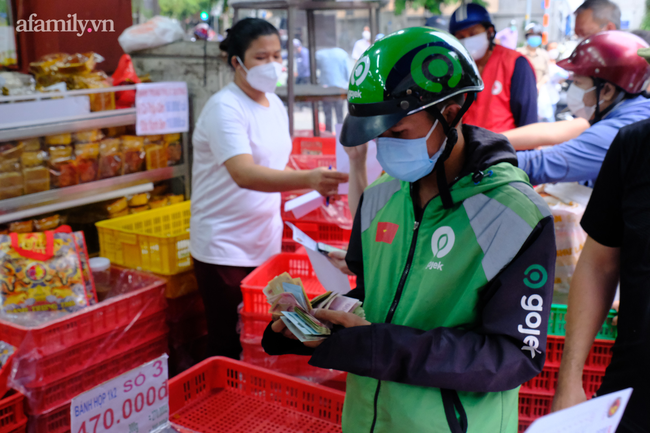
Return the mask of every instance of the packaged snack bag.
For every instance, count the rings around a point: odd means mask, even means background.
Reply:
[[[88,296],[88,301],[89,305],[95,305],[98,301],[96,289],[92,272],[89,263],[89,257],[85,240],[84,233],[80,231],[72,233],[75,240],[78,253],[79,253],[83,277],[84,277],[86,288],[86,292]]]
[[[73,234],[48,231],[44,233],[11,234],[0,236],[0,309],[5,312],[14,314],[53,311],[64,311],[73,312],[88,305],[88,298],[79,255]]]

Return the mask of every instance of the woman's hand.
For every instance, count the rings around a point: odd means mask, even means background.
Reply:
[[[309,175],[311,188],[318,191],[321,195],[325,197],[338,194],[338,184],[348,182],[348,174],[339,172],[322,167],[316,169],[310,170]]]
[[[273,323],[271,327],[273,331],[277,333],[281,333],[284,337],[292,339],[297,340],[293,333],[287,328],[284,322],[280,319],[281,315],[277,314],[273,314]]]
[[[350,271],[345,260],[346,252],[333,251],[328,254],[328,258],[331,263],[338,269],[343,273],[347,275],[354,276],[355,274]]]

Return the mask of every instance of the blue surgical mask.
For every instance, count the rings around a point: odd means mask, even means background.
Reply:
[[[377,159],[384,170],[391,176],[397,179],[409,182],[414,182],[426,176],[432,172],[440,156],[443,152],[446,146],[447,138],[442,144],[439,150],[431,157],[429,157],[427,145],[427,141],[438,124],[437,118],[433,125],[425,137],[414,139],[404,139],[388,137],[378,137],[377,142]]]
[[[527,37],[527,41],[528,45],[534,48],[535,48],[539,47],[542,43],[542,37],[538,35],[532,35]]]

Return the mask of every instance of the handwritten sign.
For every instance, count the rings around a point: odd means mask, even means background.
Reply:
[[[132,432],[149,433],[167,424],[169,412],[167,383],[168,375],[167,354],[161,357],[102,384],[74,398],[71,403],[71,433]]]
[[[187,83],[183,82],[163,82],[159,83],[145,83],[137,84],[136,93],[136,135],[154,135],[189,131],[189,109]]]

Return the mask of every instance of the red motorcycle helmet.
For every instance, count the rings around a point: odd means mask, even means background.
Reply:
[[[557,66],[577,74],[602,79],[615,85],[627,93],[632,94],[637,94],[646,89],[644,85],[650,76],[650,65],[636,53],[638,49],[647,48],[648,44],[638,36],[622,31],[606,31],[598,33],[587,38],[578,45],[569,58],[557,62]]]

